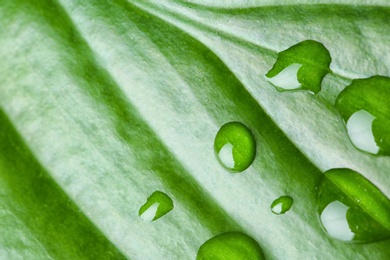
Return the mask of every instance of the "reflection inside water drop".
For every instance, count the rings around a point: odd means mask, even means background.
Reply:
[[[345,241],[352,241],[355,235],[351,230],[348,223],[347,216],[347,212],[349,208],[344,204],[339,201],[334,201],[328,204],[321,214],[320,219],[323,226],[329,235],[337,239]]]
[[[145,211],[139,216],[143,221],[148,222],[152,222],[155,217],[158,209],[159,203],[154,203]]]
[[[377,154],[380,148],[377,146],[372,130],[372,122],[374,121],[375,117],[368,112],[364,110],[359,110],[352,115],[348,120],[346,125],[348,134],[351,141],[355,147],[359,149],[373,154]]]
[[[273,213],[277,214],[281,214],[282,210],[282,206],[283,204],[281,203],[280,203],[276,204],[276,205],[271,208],[273,209],[271,209]]]
[[[228,168],[234,168],[235,164],[234,158],[233,155],[233,145],[229,143],[228,143],[224,145],[218,154],[219,158],[219,159],[224,166]]]
[[[292,90],[300,88],[302,86],[300,82],[298,80],[298,76],[297,76],[299,68],[303,65],[302,64],[294,63],[287,67],[278,74],[271,78],[267,78],[269,77],[265,76],[266,80],[268,81],[275,86],[281,89],[286,90]]]

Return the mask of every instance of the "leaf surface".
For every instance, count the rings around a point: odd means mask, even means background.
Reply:
[[[2,3],[0,9],[0,68],[1,144],[1,221],[17,222],[8,228],[1,223],[0,251],[22,257],[28,253],[36,258],[65,258],[69,256],[92,258],[93,252],[115,258],[146,259],[195,259],[198,248],[208,239],[223,232],[239,231],[251,236],[260,244],[267,259],[314,259],[384,259],[389,258],[389,241],[357,246],[343,243],[326,236],[316,216],[315,188],[322,172],[334,168],[350,168],[362,174],[390,198],[390,158],[365,154],[355,149],[346,135],[342,120],[334,106],[337,95],[352,79],[377,75],[390,76],[389,9],[387,1],[374,1],[364,4],[356,1],[309,4],[305,1],[289,1],[288,5],[275,1],[200,1],[196,3],[176,1],[78,1],[74,0],[40,1],[15,0]],[[331,73],[323,79],[321,92],[317,95],[301,92],[279,92],[262,77],[274,65],[278,52],[308,38],[324,44],[332,56]],[[214,138],[221,125],[233,121],[242,122],[253,132],[257,143],[257,153],[253,164],[245,172],[233,175],[222,168],[215,157],[213,149]],[[170,213],[151,223],[142,222],[138,216],[139,209],[156,189],[172,197],[175,207]],[[294,198],[294,206],[283,216],[275,216],[269,208],[273,200],[286,194]],[[49,191],[56,195],[46,208],[41,205],[46,198],[42,185],[49,185]],[[37,177],[37,169],[42,169],[49,184],[32,184]],[[62,237],[63,242],[54,250],[49,232]],[[71,229],[60,217],[66,213],[72,220]],[[94,242],[102,253],[87,243],[83,248],[80,241]],[[26,216],[43,216],[44,220],[34,222]],[[79,231],[77,226],[84,226],[92,235]],[[69,202],[68,211],[57,207]],[[17,246],[24,240],[27,250]],[[38,197],[27,196],[29,191]]]

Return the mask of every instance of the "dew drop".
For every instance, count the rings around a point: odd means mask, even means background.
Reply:
[[[373,154],[386,155],[390,155],[390,108],[389,104],[390,96],[390,78],[382,76],[375,76],[365,79],[356,79],[342,91],[340,93],[336,101],[336,107],[345,122],[346,129],[351,142],[357,149]]]
[[[330,237],[346,242],[355,243],[370,243],[390,238],[390,200],[374,185],[361,175],[353,170],[343,168],[341,169],[332,169],[324,173],[320,180],[317,191],[317,197],[316,201],[319,219],[324,230]]]
[[[286,213],[291,207],[293,203],[293,198],[289,196],[282,196],[275,200],[274,200],[272,204],[271,205],[271,210],[273,213],[278,215]]]
[[[138,214],[141,219],[146,222],[150,222],[158,219],[166,214],[174,208],[172,199],[166,194],[160,191],[154,191],[148,198],[146,202],[140,209]]]
[[[228,260],[232,259],[237,260],[258,260],[265,259],[261,248],[257,242],[251,237],[240,232],[228,232],[216,236],[208,240],[199,248],[196,259],[199,260],[221,260],[225,259]]]
[[[241,172],[248,168],[252,163],[255,157],[256,153],[256,144],[255,139],[251,131],[243,124],[239,122],[231,122],[222,126],[218,132],[215,138],[214,145],[214,150],[217,158],[221,165],[226,169],[231,172]]]
[[[311,40],[307,40],[298,43],[283,51],[279,52],[277,60],[270,71],[265,76],[266,80],[270,82],[278,91],[299,90],[297,89],[308,90],[312,93],[318,93],[321,89],[321,83],[324,77],[331,71],[329,67],[331,62],[331,57],[329,52],[324,45],[316,41]]]

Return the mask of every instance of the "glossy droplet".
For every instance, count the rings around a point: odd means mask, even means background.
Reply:
[[[309,90],[310,92],[317,93],[321,90],[321,83],[326,74],[330,72],[331,57],[328,50],[321,43],[311,40],[306,40],[295,45],[279,53],[277,60],[273,67],[265,76],[266,80],[275,86],[278,91],[294,90],[301,89]]]
[[[273,201],[273,202],[271,205],[271,211],[275,214],[280,215],[278,214],[283,214],[288,211],[291,207],[293,203],[293,201],[292,197],[288,196],[281,196],[281,197]]]
[[[341,241],[357,243],[369,243],[390,238],[390,201],[379,189],[357,172],[349,169],[333,169],[324,173],[317,189],[317,207],[320,221],[325,232],[330,236]]]
[[[150,222],[156,220],[166,214],[174,208],[172,199],[167,195],[165,193],[158,191],[156,191],[152,193],[152,194],[147,200],[145,204],[140,208],[139,212],[139,216],[143,221]]]
[[[231,122],[222,126],[218,132],[215,139],[214,144],[214,150],[218,160],[222,166],[226,169],[231,172],[241,172],[248,168],[252,163],[255,157],[256,153],[256,144],[255,139],[252,133],[246,126],[239,122]]]
[[[196,259],[200,260],[259,260],[264,258],[261,247],[258,244],[254,239],[240,232],[227,232],[214,237],[208,240],[199,248]]]
[[[356,79],[340,93],[336,101],[336,107],[340,113],[346,125],[348,135],[352,143],[357,149],[373,154],[390,155],[390,108],[389,104],[390,96],[390,78],[381,76],[375,76],[365,79]]]

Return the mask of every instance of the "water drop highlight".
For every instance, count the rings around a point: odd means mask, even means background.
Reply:
[[[372,130],[372,124],[375,118],[375,117],[368,112],[364,110],[359,110],[353,114],[348,120],[346,124],[347,131],[350,139],[354,146],[359,149],[373,154],[377,154],[379,152],[379,148],[376,143]]]
[[[333,237],[343,241],[350,241],[354,239],[355,233],[350,229],[347,217],[347,212],[349,207],[337,200],[335,200],[327,205],[322,212],[320,216],[321,223],[328,234]]]
[[[278,215],[286,213],[292,206],[293,202],[293,198],[289,196],[282,196],[275,200],[274,200],[272,204],[271,205],[271,210],[273,213]]]
[[[248,168],[254,160],[256,153],[256,144],[255,139],[251,131],[243,124],[239,122],[231,122],[222,126],[218,132],[215,138],[214,145],[214,150],[217,158],[220,163],[223,167],[229,171],[234,173],[241,172]]]
[[[169,212],[174,208],[172,199],[166,194],[160,191],[154,191],[148,198],[146,202],[140,209],[138,214],[141,220],[148,222],[154,221],[163,216]]]
[[[275,76],[271,78],[266,77],[266,79],[278,89],[282,91],[285,90],[292,90],[301,88],[302,84],[298,81],[298,71],[302,64],[293,63],[284,69]]]
[[[299,90],[297,89],[308,90],[313,93],[318,93],[321,89],[321,83],[324,77],[331,71],[329,67],[332,59],[329,52],[324,45],[316,41],[311,40],[307,40],[296,44],[278,54],[277,60],[271,70],[265,75],[265,79],[271,83],[278,91]]]
[[[249,236],[240,232],[227,232],[214,237],[208,240],[199,248],[196,259],[199,260],[258,260],[265,259],[261,248],[255,240]]]
[[[356,79],[339,94],[336,101],[336,107],[345,122],[345,126],[351,143],[359,150],[373,154],[386,155],[390,155],[390,108],[389,104],[390,96],[390,78],[381,76],[374,76],[366,79]]]
[[[317,190],[317,196],[316,200],[319,219],[324,230],[330,237],[346,242],[353,243],[370,243],[390,238],[390,200],[374,185],[360,174],[350,169],[343,168],[339,169],[332,169],[324,173],[320,180]]]

